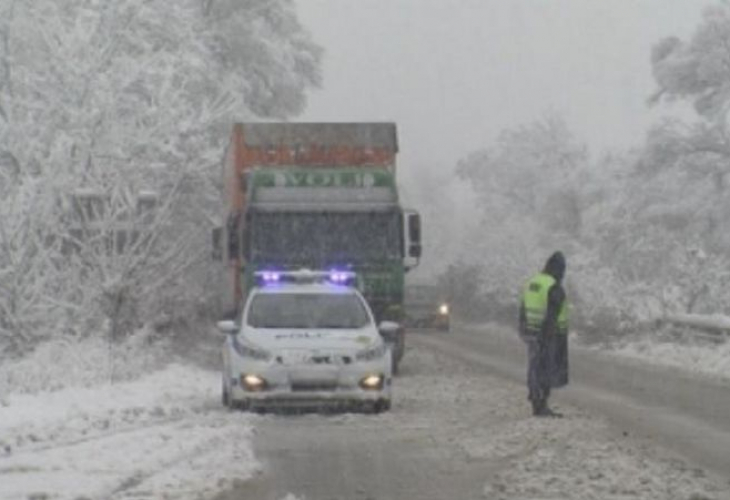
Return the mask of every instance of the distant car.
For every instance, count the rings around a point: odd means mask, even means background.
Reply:
[[[435,329],[443,331],[450,331],[451,315],[450,306],[448,302],[437,286],[426,284],[420,284],[416,285],[408,285],[405,290],[404,307],[405,326],[420,329]]]
[[[384,342],[367,303],[358,290],[346,284],[348,273],[322,273],[305,271],[292,273],[261,273],[261,284],[250,291],[239,324],[233,321],[218,322],[219,329],[227,334],[223,350],[223,376],[222,399],[225,406],[249,409],[280,407],[311,408],[334,407],[378,412],[388,410],[391,404],[391,352]],[[379,326],[385,330],[399,326],[385,322]]]

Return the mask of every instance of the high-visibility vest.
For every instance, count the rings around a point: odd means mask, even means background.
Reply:
[[[540,331],[547,312],[548,302],[548,293],[550,289],[557,281],[551,276],[544,273],[538,273],[531,278],[526,284],[523,293],[523,303],[525,311],[526,321],[526,326],[529,331]],[[568,307],[566,298],[561,305],[557,320],[558,333],[567,333],[568,323]]]

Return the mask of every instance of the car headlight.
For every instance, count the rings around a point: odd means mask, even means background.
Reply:
[[[441,304],[439,308],[439,313],[442,315],[448,315],[449,313],[449,308],[448,304]]]
[[[272,357],[271,353],[262,349],[256,348],[252,346],[244,344],[240,342],[234,337],[232,343],[234,349],[239,356],[256,360],[263,361],[269,361]]]
[[[359,384],[362,389],[369,390],[379,390],[383,388],[385,377],[381,374],[371,374],[366,376],[361,379]]]
[[[380,344],[374,347],[361,351],[356,354],[356,359],[359,361],[370,361],[381,358],[386,354],[387,348],[384,343],[380,343]]]
[[[262,377],[254,374],[242,374],[240,380],[242,387],[248,391],[252,392],[256,392],[264,390],[267,388],[267,384],[266,380]]]

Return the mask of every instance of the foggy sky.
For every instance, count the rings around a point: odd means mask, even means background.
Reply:
[[[392,120],[398,122],[401,153],[398,161],[406,176],[415,169],[442,169],[452,171],[454,163],[471,151],[488,145],[503,128],[534,120],[551,111],[564,116],[575,135],[588,142],[593,152],[639,144],[648,125],[665,111],[648,109],[645,101],[655,88],[650,73],[649,55],[652,44],[664,36],[675,35],[685,38],[691,34],[708,2],[697,0],[298,0],[299,18],[325,50],[323,90],[312,93],[307,111],[298,119],[309,121],[339,121]]]

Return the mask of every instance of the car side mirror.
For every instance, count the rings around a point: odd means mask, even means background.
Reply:
[[[403,233],[403,237],[402,241],[403,245],[402,251],[403,259],[403,264],[406,270],[416,267],[422,255],[422,242],[421,244],[422,235],[421,218],[417,211],[409,210],[404,210],[402,217]]]
[[[390,321],[381,321],[378,326],[378,330],[381,335],[385,340],[390,341],[394,340],[397,334],[401,327],[398,323]]]
[[[231,320],[224,320],[216,322],[216,325],[219,331],[227,335],[230,334],[235,334],[238,330],[238,326],[235,321]]]
[[[417,259],[421,257],[422,253],[422,248],[420,244],[417,244],[413,243],[409,245],[408,256],[412,257]]]

